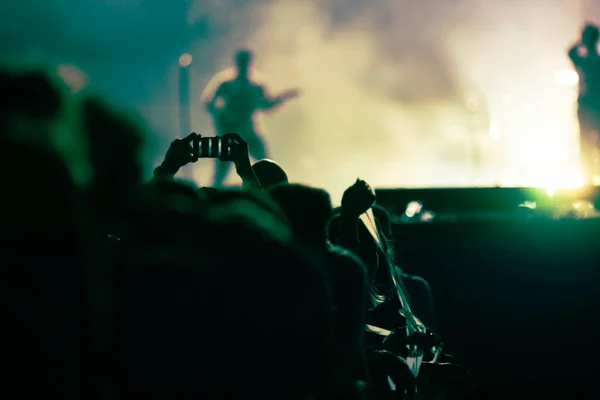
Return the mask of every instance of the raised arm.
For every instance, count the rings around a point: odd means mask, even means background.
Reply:
[[[271,110],[276,108],[284,102],[298,96],[298,91],[294,90],[287,91],[279,96],[271,96],[268,92],[264,87],[260,86],[258,90],[259,90],[259,99],[258,108],[264,110]]]
[[[193,153],[192,142],[197,139],[198,134],[192,133],[185,138],[174,140],[170,145],[163,161],[154,171],[152,182],[167,179],[172,179],[181,168],[189,163],[197,161],[196,157]]]
[[[248,145],[243,138],[241,138],[238,134],[233,133],[222,136],[225,139],[231,139],[231,146],[233,153],[233,160],[238,176],[242,179],[243,187],[249,190],[262,190],[261,185],[252,168],[248,151]]]
[[[580,54],[580,49],[583,45],[580,43],[576,43],[569,49],[568,54],[568,55],[572,62],[576,67],[579,67],[583,58]]]
[[[375,201],[375,194],[367,183],[363,180],[357,179],[355,183],[344,192],[341,203],[341,215],[343,222],[352,225],[351,229],[343,229],[346,243],[342,246],[352,251],[356,249],[351,248],[358,244],[358,222],[360,215],[366,212],[371,208]],[[343,228],[351,228],[348,225]]]
[[[279,99],[270,95],[264,87],[260,86],[257,90],[258,92],[257,96],[259,100],[258,101],[258,108],[264,110],[270,110],[275,108],[283,102]]]

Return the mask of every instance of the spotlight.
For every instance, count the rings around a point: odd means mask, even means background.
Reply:
[[[190,66],[192,62],[193,58],[191,54],[187,53],[185,53],[181,55],[179,59],[179,65],[184,68]]]

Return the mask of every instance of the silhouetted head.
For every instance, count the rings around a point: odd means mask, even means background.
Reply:
[[[287,174],[277,163],[271,160],[267,159],[263,159],[256,162],[252,167],[255,174],[259,182],[263,188],[267,189],[276,185],[281,184],[285,184],[289,183]]]
[[[33,119],[50,120],[60,117],[65,101],[65,97],[61,91],[56,79],[52,79],[50,75],[43,70],[33,69],[12,69],[2,66],[0,69],[0,83],[3,89],[1,95],[3,105],[0,109],[0,120],[3,126],[9,123],[8,119],[13,119],[16,117],[25,116]]]
[[[267,194],[261,191],[253,191],[206,187],[200,189],[209,203],[213,206],[226,206],[233,203],[240,204],[244,202],[251,203],[257,207],[260,213],[272,216],[280,224],[285,223],[286,219],[285,214],[274,200]]]
[[[80,118],[78,97],[70,95],[64,82],[56,75],[55,71],[33,67],[1,66],[0,67],[0,81],[2,106],[0,110],[0,136],[9,137],[17,141],[26,142],[51,149],[66,163],[77,184],[87,185],[93,173],[88,157],[89,146],[86,139],[79,128]]]
[[[245,49],[236,52],[234,59],[238,77],[247,78],[250,72],[252,66],[253,56],[252,51]]]
[[[144,132],[138,125],[135,120],[123,111],[116,109],[99,97],[87,96],[82,99],[83,128],[90,147],[90,158],[94,168],[94,173],[92,189],[93,199],[97,211],[104,217],[115,217],[121,212],[121,208],[142,180],[142,169],[141,150]]]
[[[328,222],[332,214],[332,208],[330,196],[326,191],[297,184],[283,184],[272,187],[268,192],[284,211],[293,232],[296,237],[308,244],[319,246],[324,246],[327,242],[327,237],[326,232]]]
[[[597,25],[591,24],[587,24],[584,28],[582,34],[582,43],[589,47],[595,47],[597,44],[600,37],[600,31]]]
[[[169,179],[169,180],[156,181],[149,185],[150,190],[157,196],[161,197],[166,201],[171,201],[175,206],[178,202],[190,204],[193,208],[195,206],[200,207],[204,205],[203,203],[206,199],[204,192],[197,190],[197,188],[187,182]]]
[[[59,154],[50,147],[45,147],[34,144],[1,140],[0,145],[0,175],[3,183],[2,206],[0,212],[3,222],[0,237],[7,248],[23,245],[31,248],[39,246],[48,249],[64,250],[65,246],[74,245],[69,240],[75,240],[74,221],[76,198],[75,186],[66,164]],[[19,218],[11,218],[15,216],[19,214]]]
[[[367,268],[370,276],[372,279],[378,269],[379,260],[378,251],[378,246],[367,227],[362,220],[357,220],[357,231],[361,247],[361,259]],[[327,228],[327,234],[330,242],[335,245],[341,245],[340,240],[342,236],[341,211],[341,207],[333,211],[333,216],[328,223]]]

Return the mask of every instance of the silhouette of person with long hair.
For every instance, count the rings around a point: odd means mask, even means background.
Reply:
[[[598,150],[600,129],[600,57],[598,53],[597,46],[600,36],[600,29],[595,25],[587,23],[582,32],[581,41],[572,46],[568,54],[574,65],[579,76],[578,118],[580,129],[580,157],[587,183],[593,184],[597,166],[595,159],[595,154]]]
[[[271,97],[265,87],[253,80],[253,53],[248,50],[239,50],[234,57],[234,71],[227,70],[216,75],[207,86],[203,95],[203,101],[208,112],[212,116],[216,134],[221,135],[228,133],[237,133],[247,142],[250,155],[256,159],[263,159],[269,155],[258,127],[258,122],[256,118],[257,111],[266,111],[275,109],[284,102],[298,95],[297,90],[290,90],[278,96]],[[217,160],[214,181],[215,188],[221,186],[229,171],[230,163],[224,163]],[[212,89],[216,86],[216,90]]]

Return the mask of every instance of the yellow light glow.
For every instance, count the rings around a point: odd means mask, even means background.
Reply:
[[[425,211],[421,216],[420,220],[423,222],[430,222],[434,220],[435,216],[435,215],[433,212],[429,211]]]
[[[421,202],[417,201],[412,201],[407,204],[407,206],[405,212],[406,216],[410,218],[414,217],[414,216],[422,211],[423,206]]]
[[[552,197],[557,189],[577,189],[584,186],[585,182],[582,172],[580,171],[554,171],[553,175],[551,170],[543,176],[540,176],[541,187],[545,188],[548,194]]]
[[[588,200],[579,200],[572,203],[572,208],[575,212],[578,218],[582,218],[597,217],[599,213],[595,208],[594,204]]]
[[[358,175],[375,187],[438,187],[491,186],[544,188],[552,195],[556,189],[580,187],[583,183],[579,165],[576,108],[578,75],[571,67],[566,51],[580,21],[580,15],[565,15],[564,6],[529,2],[488,2],[469,23],[461,22],[447,30],[440,30],[440,42],[433,48],[415,39],[405,44],[384,39],[406,36],[417,29],[405,16],[408,3],[416,10],[421,2],[392,1],[364,2],[364,20],[335,27],[327,14],[314,2],[282,0],[253,13],[259,21],[245,39],[256,53],[256,64],[267,77],[265,86],[274,94],[293,87],[300,87],[304,95],[265,118],[264,135],[273,158],[282,164],[294,181],[322,187],[330,191],[335,202]],[[365,29],[373,15],[381,15],[404,22],[375,30]],[[195,125],[211,133],[210,119],[199,102],[193,116]],[[210,168],[198,167],[198,182],[210,181]],[[402,57],[382,57],[381,49],[391,45]],[[238,36],[223,39],[230,52],[239,46]],[[194,80],[198,86],[194,91],[199,92],[207,85],[203,77]],[[231,53],[224,53],[218,64],[230,63]],[[532,6],[540,23],[531,24]],[[440,85],[433,77],[447,77]],[[448,92],[435,89],[439,87],[453,89]],[[311,162],[306,161],[305,154],[310,154]]]

